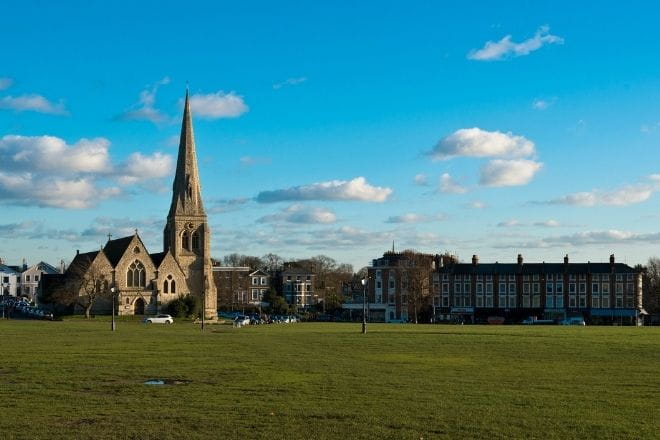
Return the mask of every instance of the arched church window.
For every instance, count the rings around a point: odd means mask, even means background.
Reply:
[[[169,281],[167,280],[165,280],[163,286],[163,293],[169,293]]]
[[[196,231],[192,233],[192,249],[194,250],[198,250],[199,248],[199,233]]]
[[[130,298],[127,297],[126,300],[126,305],[129,305],[130,303]]]
[[[173,275],[168,275],[167,279],[169,280],[170,289],[170,293],[176,293],[176,285],[175,281],[172,276]],[[166,283],[168,282],[167,280]]]
[[[186,231],[184,231],[182,235],[182,248],[188,250],[189,248],[189,239],[188,232]]]
[[[129,267],[127,273],[127,287],[145,287],[146,283],[146,271],[144,266],[139,260],[135,260]]]

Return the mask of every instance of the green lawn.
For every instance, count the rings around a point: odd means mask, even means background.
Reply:
[[[209,326],[203,334],[192,322],[178,322],[171,326],[146,326],[133,321],[120,322],[116,333],[109,332],[109,322],[97,319],[91,322],[77,320],[58,322],[0,321],[0,438],[51,439],[92,438],[166,439],[171,438],[345,438],[490,438],[660,438],[660,328],[397,325],[370,325],[368,335],[359,334],[359,324],[285,324],[236,329],[225,325]],[[150,378],[190,380],[190,384],[147,386],[141,383]]]

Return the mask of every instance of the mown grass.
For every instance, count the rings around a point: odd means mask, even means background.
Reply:
[[[51,439],[92,438],[104,439],[235,438],[412,438],[659,438],[660,397],[660,328],[604,327],[566,327],[370,325],[368,335],[359,334],[359,324],[285,324],[234,329],[229,326],[209,326],[203,334],[192,322],[178,322],[171,326],[146,326],[133,321],[120,321],[117,333],[110,333],[107,320],[98,318],[90,322],[77,320],[64,322],[0,321],[0,438]],[[141,384],[149,378],[184,379],[188,384],[155,387]]]

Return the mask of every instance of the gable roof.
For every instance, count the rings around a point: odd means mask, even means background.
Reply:
[[[91,264],[99,253],[101,251],[91,251],[93,252],[82,253],[78,253],[74,258],[67,269],[65,273],[70,274],[75,272],[79,272],[81,273],[86,272],[87,269]]]
[[[154,264],[157,268],[160,267],[161,264],[167,254],[167,252],[157,252],[159,253],[155,253],[149,254]]]
[[[104,247],[103,250],[107,257],[113,267],[115,267],[123,256],[132,241],[134,236],[128,236],[108,241]]]
[[[270,276],[266,272],[260,269],[257,269],[249,274],[249,276],[253,276],[257,275],[264,276]]]

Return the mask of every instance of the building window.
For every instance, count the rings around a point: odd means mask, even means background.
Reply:
[[[623,275],[621,274],[616,274],[616,281],[623,281]]]
[[[143,265],[139,260],[135,260],[129,267],[127,274],[127,287],[146,287],[146,273],[145,269]]]
[[[261,285],[265,285],[267,284],[266,277],[261,277],[260,280]]]
[[[553,292],[553,283],[551,282],[547,282],[546,285],[546,294],[552,294]]]
[[[525,308],[529,308],[530,306],[530,297],[528,293],[527,295],[523,295],[522,299],[523,301],[523,307]]]
[[[454,289],[454,293],[456,294],[460,294],[461,292],[461,284],[459,283],[455,283]]]
[[[376,287],[377,289],[381,289],[382,287],[382,282],[380,281],[376,281]]]
[[[491,296],[486,296],[485,307],[490,308],[494,307],[493,306],[493,297]]]
[[[26,275],[26,282],[29,282],[30,280],[30,275]]]
[[[486,283],[486,294],[488,295],[492,295],[493,291],[493,284],[491,283]]]
[[[251,294],[252,292],[252,300],[256,300],[255,301],[259,299],[259,290],[257,289],[252,289]]]
[[[627,281],[633,281],[633,274],[627,274]]]
[[[554,296],[552,295],[546,295],[546,308],[554,308]]]
[[[480,295],[476,297],[476,307],[481,308],[479,307],[483,307],[483,296]]]
[[[616,283],[616,294],[618,295],[622,295],[623,293],[623,283]]]
[[[395,288],[395,284],[394,280],[389,280],[389,287],[390,289],[394,289]]]
[[[448,278],[448,274],[443,274],[442,276],[442,280],[444,281],[448,281],[449,277]]]
[[[563,292],[563,283],[559,282],[560,283],[556,283],[555,288],[555,293],[558,294],[562,294]]]
[[[579,293],[582,294],[586,294],[586,283],[579,283]]]
[[[447,283],[443,283],[442,286],[442,293],[444,294],[448,294],[449,292],[449,284]]]
[[[609,308],[610,306],[610,300],[609,296],[603,296],[601,300],[601,304],[602,308]]]
[[[533,283],[532,288],[533,286],[533,291],[532,291],[534,295],[536,295],[540,294],[540,283]]]
[[[37,282],[39,281],[39,275],[35,275],[34,277],[34,281]]]
[[[598,295],[599,293],[599,283],[592,283],[592,295]]]
[[[509,281],[515,281],[515,275],[511,274],[508,277]]]
[[[200,247],[199,233],[196,231],[192,233],[192,249],[194,250],[198,250]]]
[[[596,296],[592,297],[592,308],[600,308],[600,298]]]
[[[506,283],[499,283],[499,294],[501,295],[506,294]]]
[[[574,283],[570,283],[569,286],[569,294],[575,294],[576,292],[576,284]]]
[[[181,243],[182,241],[182,248],[188,250],[189,250],[189,236],[187,231],[184,231],[182,234]]]
[[[464,285],[464,294],[470,294],[471,292],[471,285],[467,283],[465,284]]]
[[[562,308],[564,307],[563,300],[563,295],[556,295],[555,300],[555,304],[556,308]]]
[[[539,281],[539,275],[537,274],[533,274],[533,281]]]
[[[524,283],[523,286],[523,294],[525,295],[529,295],[530,293],[530,284],[528,283]]]
[[[609,296],[610,290],[610,285],[606,283],[605,283],[601,285],[602,289],[602,293],[604,294],[608,294]]]
[[[515,283],[510,283],[509,286],[509,294],[515,294],[516,292],[516,287]]]
[[[576,306],[576,297],[574,296],[570,296],[569,299],[569,307],[571,308],[575,308]]]
[[[483,294],[483,284],[481,283],[477,283],[476,286],[476,293],[479,295]]]

